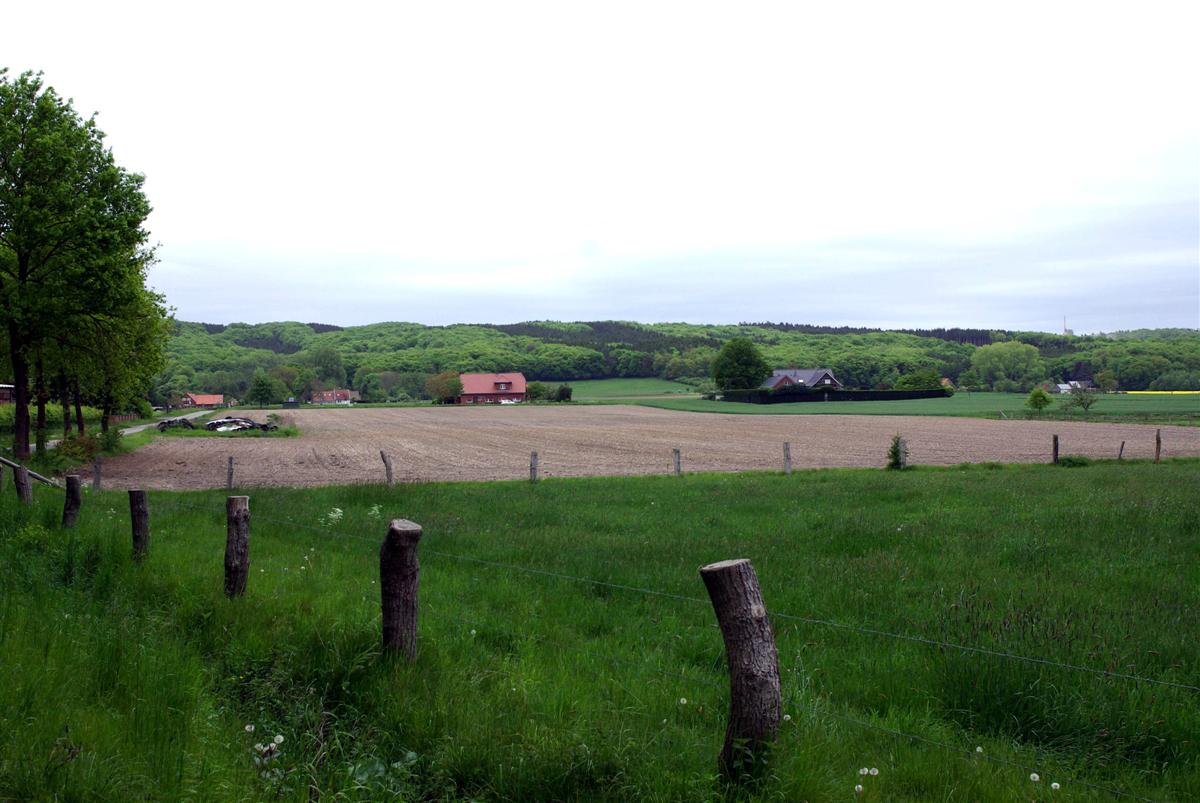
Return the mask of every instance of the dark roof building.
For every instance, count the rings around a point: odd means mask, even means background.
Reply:
[[[771,377],[763,382],[762,387],[774,389],[790,385],[797,385],[812,388],[841,388],[842,384],[833,375],[831,369],[825,368],[819,368],[801,369],[791,368],[774,370]]]

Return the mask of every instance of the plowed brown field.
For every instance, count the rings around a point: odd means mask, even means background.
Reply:
[[[303,434],[293,438],[159,438],[142,449],[104,462],[104,487],[163,489],[213,488],[225,485],[228,456],[235,457],[237,486],[309,486],[384,481],[380,450],[390,453],[398,481],[490,480],[528,478],[530,452],[537,450],[543,477],[652,474],[672,471],[672,448],[681,448],[683,471],[724,471],[782,469],[782,442],[789,441],[795,468],[883,466],[892,434],[903,433],[915,464],[953,464],[963,462],[1043,462],[1049,459],[1052,434],[1060,434],[1062,454],[1114,459],[1123,440],[1127,459],[1153,457],[1155,428],[1149,426],[927,417],[804,415],[717,415],[617,405],[609,406],[519,406],[333,409],[302,410],[291,413]],[[1164,456],[1200,455],[1200,428],[1163,427]]]

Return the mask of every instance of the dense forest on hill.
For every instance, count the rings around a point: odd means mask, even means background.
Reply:
[[[186,391],[223,393],[243,399],[257,372],[267,375],[278,394],[302,397],[323,387],[355,387],[374,400],[422,398],[426,378],[442,371],[522,371],[530,380],[564,380],[621,377],[651,377],[703,381],[720,346],[735,336],[750,337],[773,367],[830,367],[845,385],[855,387],[890,387],[906,374],[931,369],[961,385],[1019,391],[1039,382],[1090,379],[1127,390],[1200,387],[1200,331],[1184,329],[1138,331],[1086,336],[954,328],[900,331],[778,323],[719,325],[533,321],[508,325],[465,324],[440,327],[398,322],[349,327],[293,322],[224,325],[178,322],[169,345],[169,366],[155,384],[152,400],[163,403]]]

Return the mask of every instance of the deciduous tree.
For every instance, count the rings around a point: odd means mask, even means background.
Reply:
[[[759,387],[764,379],[771,375],[771,370],[754,343],[746,337],[735,337],[726,343],[718,353],[712,364],[712,376],[717,386],[722,390],[749,389]]]

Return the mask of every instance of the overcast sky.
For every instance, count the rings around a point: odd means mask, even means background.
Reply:
[[[1197,3],[617,3],[589,3],[25,3],[6,6],[0,21],[0,67],[43,70],[46,81],[98,119],[120,164],[145,174],[159,259],[150,277],[182,319],[215,322],[297,320],[351,325],[392,319],[431,323],[614,319],[724,323],[765,320],[893,327],[950,325],[1030,329],[1087,332],[1158,326],[1200,327],[1200,59]]]

